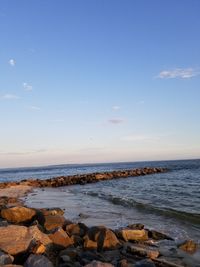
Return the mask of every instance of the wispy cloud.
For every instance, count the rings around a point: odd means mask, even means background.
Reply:
[[[133,141],[131,142],[138,141],[155,141],[160,139],[159,137],[155,136],[146,135],[138,134],[131,134],[133,135],[129,135],[121,137],[121,139],[119,140],[126,141]]]
[[[3,94],[5,95],[1,96],[1,99],[10,100],[15,100],[21,98],[19,96],[12,94]]]
[[[125,120],[121,118],[112,118],[114,119],[110,119],[107,121],[111,124],[120,124],[124,123]]]
[[[115,110],[116,111],[120,109],[121,107],[117,105],[113,105],[115,106],[112,106],[112,110]]]
[[[42,109],[38,106],[29,106],[28,108],[31,110],[38,111]]]
[[[14,67],[16,65],[16,61],[13,59],[11,59],[7,62],[11,65],[10,66]]]
[[[32,91],[33,89],[32,85],[29,84],[25,82],[24,81],[23,86],[24,90],[27,91]]]
[[[8,155],[13,156],[28,155],[33,154],[44,153],[48,151],[47,149],[38,149],[34,150],[20,151],[10,152],[0,151],[0,155]]]
[[[166,79],[172,79],[176,78],[187,79],[200,75],[200,71],[195,70],[197,69],[191,68],[176,68],[174,69],[168,70],[164,70],[160,72],[157,76],[157,78]]]

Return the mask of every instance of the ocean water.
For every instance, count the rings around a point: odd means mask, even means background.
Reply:
[[[191,238],[200,243],[200,160],[185,160],[183,161],[138,162],[132,163],[89,164],[87,165],[66,165],[32,168],[4,169],[0,169],[0,181],[20,180],[30,178],[38,178],[43,179],[56,176],[95,172],[119,170],[146,167],[166,167],[169,172],[155,174],[146,176],[132,177],[83,185],[76,185],[65,187],[57,188],[37,189],[26,198],[26,204],[33,207],[60,207],[65,209],[65,216],[74,221],[82,221],[89,225],[105,225],[112,228],[116,228],[130,224],[139,222],[144,224],[148,228],[159,230],[179,240]]]

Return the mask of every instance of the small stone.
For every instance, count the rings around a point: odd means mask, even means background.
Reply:
[[[36,214],[35,210],[28,208],[20,206],[16,207],[15,207],[4,209],[1,210],[1,217],[5,219],[10,222],[15,223],[25,222],[31,220]]]
[[[24,265],[24,267],[43,267],[41,266],[48,267],[53,267],[53,265],[51,261],[46,257],[42,255],[37,255],[31,254],[26,261]]]

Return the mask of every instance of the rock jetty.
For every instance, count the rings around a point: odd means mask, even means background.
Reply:
[[[164,168],[155,168],[147,167],[145,168],[126,170],[121,171],[121,170],[116,171],[96,173],[82,174],[63,176],[56,177],[43,180],[39,179],[28,179],[17,182],[10,182],[0,183],[0,188],[7,188],[7,187],[19,185],[37,187],[57,187],[70,185],[81,184],[93,183],[105,180],[109,180],[114,179],[132,177],[146,175],[154,174],[164,172],[167,170]]]

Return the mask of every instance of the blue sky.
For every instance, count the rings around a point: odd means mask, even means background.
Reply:
[[[97,162],[156,160],[194,158],[200,157],[200,31],[200,2],[196,0],[189,1],[129,0],[124,1],[114,0],[58,0],[40,0],[20,1],[2,0],[0,8],[0,144],[0,167],[30,166],[51,164]]]

